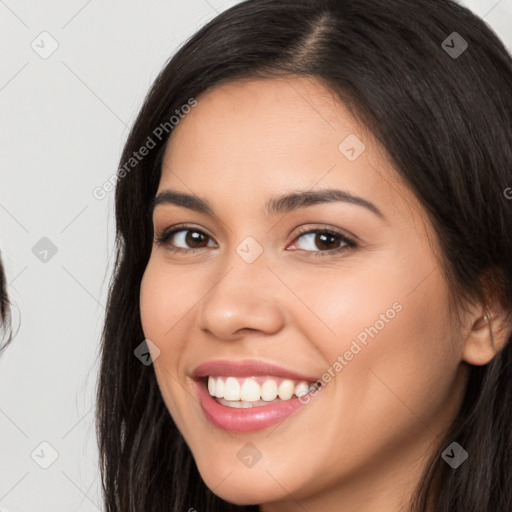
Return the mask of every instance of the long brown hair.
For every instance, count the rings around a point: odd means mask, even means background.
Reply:
[[[132,352],[144,340],[139,311],[139,286],[152,249],[153,229],[149,208],[159,183],[163,153],[173,130],[155,136],[154,129],[169,121],[177,109],[215,85],[243,78],[278,75],[314,76],[333,90],[384,146],[399,173],[426,210],[440,242],[444,269],[455,298],[486,298],[484,276],[488,277],[507,312],[512,311],[512,203],[502,192],[512,184],[512,60],[501,41],[485,23],[452,0],[279,0],[248,0],[231,7],[203,27],[180,48],[157,77],[132,128],[121,158],[121,166],[152,136],[155,146],[136,167],[118,171],[116,193],[117,258],[111,284],[103,338],[97,409],[97,426],[106,512],[160,512],[193,508],[203,512],[256,511],[258,506],[234,506],[215,496],[202,482],[191,453],[163,402],[152,367],[142,365]],[[415,496],[414,510],[424,512],[430,499],[435,512],[510,512],[512,508],[512,349],[510,340],[487,366],[472,367],[462,407],[445,440],[458,442],[471,456],[455,471],[436,453]],[[468,46],[443,44],[457,33]]]

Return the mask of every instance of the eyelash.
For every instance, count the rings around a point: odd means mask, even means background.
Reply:
[[[311,251],[301,250],[310,256],[317,257],[330,256],[341,253],[347,250],[356,248],[358,246],[356,242],[340,232],[330,229],[310,229],[302,227],[299,230],[291,241],[293,243],[302,235],[313,233],[331,235],[336,237],[345,244],[345,245],[336,249],[321,251]],[[211,237],[196,227],[188,225],[180,225],[178,226],[174,226],[172,230],[165,230],[158,234],[157,235],[155,243],[158,245],[166,245],[173,235],[182,231],[192,231],[200,233],[211,239]],[[186,249],[177,247],[173,247],[169,244],[167,249],[174,253],[189,253],[190,251],[201,250],[206,248],[192,249],[194,248]]]

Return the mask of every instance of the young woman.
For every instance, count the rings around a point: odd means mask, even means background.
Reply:
[[[512,510],[512,322],[512,59],[494,33],[472,13],[450,0],[306,0],[249,0],[223,12],[191,38],[168,63],[154,83],[129,135],[121,161],[116,187],[117,260],[108,303],[98,395],[98,432],[106,511],[205,511],[483,512]]]

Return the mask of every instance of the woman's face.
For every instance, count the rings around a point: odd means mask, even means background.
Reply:
[[[140,303],[143,328],[155,358],[153,367],[166,405],[189,446],[205,483],[220,497],[237,504],[265,503],[263,510],[298,510],[297,502],[310,512],[320,509],[397,509],[414,485],[439,434],[455,418],[467,378],[461,363],[462,337],[449,313],[447,285],[434,254],[435,238],[418,201],[398,179],[380,146],[337,99],[317,82],[295,77],[291,80],[254,80],[223,85],[198,98],[198,104],[175,128],[167,148],[153,216],[155,236],[165,235],[161,244],[155,243],[142,281]],[[213,375],[212,394],[224,393],[231,405],[243,395],[245,408],[222,405],[208,394],[204,378],[196,378],[198,366],[211,361],[267,363],[280,368],[218,366],[203,369],[201,375]],[[211,210],[195,208],[193,202],[174,201],[171,192],[190,195],[208,204]],[[340,191],[316,200],[281,199],[290,194],[319,194],[328,190]],[[309,385],[316,379],[324,384],[317,391]],[[304,379],[311,394],[296,398],[304,389]],[[272,403],[276,390],[284,399]]]

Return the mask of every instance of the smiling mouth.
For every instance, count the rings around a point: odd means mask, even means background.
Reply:
[[[227,407],[236,408],[243,408],[262,407],[277,403],[290,401],[305,395],[311,390],[314,383],[302,380],[287,379],[274,376],[261,376],[241,377],[210,375],[203,378],[202,380],[210,395],[217,403]]]
[[[221,430],[242,433],[252,432],[268,428],[285,420],[297,411],[304,409],[306,404],[316,400],[316,393],[312,393],[318,381],[299,381],[271,376],[265,376],[235,377],[223,375],[208,375],[195,378],[197,393],[204,416],[213,426]]]

